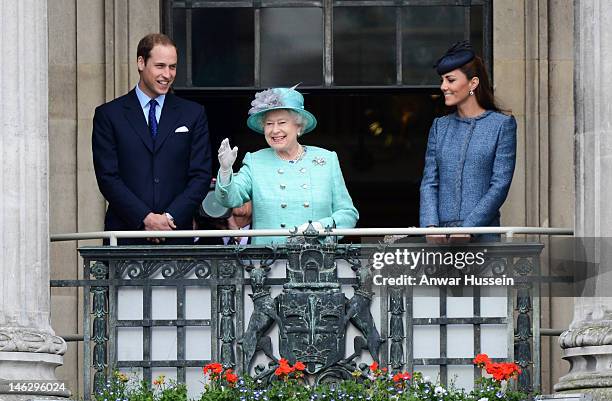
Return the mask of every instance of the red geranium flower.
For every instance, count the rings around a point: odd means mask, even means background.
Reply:
[[[478,366],[482,368],[491,363],[491,361],[487,354],[486,354],[482,353],[484,354],[479,354],[474,358],[473,363]]]
[[[279,367],[275,370],[274,374],[277,376],[287,375],[294,371],[294,368],[290,366],[288,361],[286,359],[282,358],[279,361]]]
[[[508,380],[511,378],[516,378],[521,372],[520,368],[516,364],[512,363],[491,363],[486,366],[486,372],[491,375],[492,375],[495,380],[499,381]]]
[[[238,380],[238,376],[235,374],[234,374],[232,369],[227,369],[224,375],[224,377],[228,383],[233,384],[237,382]]]
[[[379,365],[375,360],[369,367],[372,372],[376,372],[378,370],[379,366]]]
[[[294,369],[300,371],[304,371],[306,367],[302,362],[298,361],[294,364]]]
[[[223,366],[219,363],[209,363],[209,364],[203,367],[203,372],[205,375],[210,373],[215,374],[221,374],[223,370]]]
[[[406,381],[404,380],[409,380],[411,377],[410,373],[406,372],[400,372],[402,373],[397,373],[393,376],[392,380],[395,382]]]

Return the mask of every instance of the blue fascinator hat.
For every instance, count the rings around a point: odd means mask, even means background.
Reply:
[[[475,54],[469,41],[460,41],[452,45],[442,57],[437,60],[433,67],[434,67],[439,75],[443,75],[464,65],[474,59]]]
[[[304,109],[304,99],[301,93],[295,90],[295,86],[291,88],[274,88],[262,91],[255,94],[255,98],[251,103],[252,108],[248,111],[249,116],[247,120],[247,124],[249,128],[259,133],[263,133],[263,127],[262,120],[265,113],[272,110],[283,109],[291,110],[296,112],[302,116],[304,120],[304,134],[311,131],[317,126],[317,120],[311,113]]]

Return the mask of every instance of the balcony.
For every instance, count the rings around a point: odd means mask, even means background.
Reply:
[[[147,381],[162,373],[188,384],[195,395],[202,366],[214,360],[265,380],[273,370],[276,357],[289,355],[304,362],[313,381],[326,375],[341,379],[361,364],[377,359],[391,371],[424,371],[437,376],[444,385],[452,380],[468,387],[481,372],[472,366],[473,355],[487,351],[497,360],[514,360],[523,368],[517,384],[521,390],[532,393],[540,391],[540,283],[540,258],[544,245],[538,242],[510,241],[514,233],[571,234],[569,230],[530,228],[468,229],[506,232],[506,241],[494,243],[472,243],[442,246],[427,244],[420,238],[406,235],[468,230],[461,228],[438,229],[370,229],[334,230],[334,235],[362,236],[359,244],[336,243],[333,236],[322,237],[315,231],[293,236],[287,244],[276,246],[99,246],[78,248],[83,260],[83,280],[51,280],[51,287],[82,287],[84,299],[83,324],[84,366],[91,366],[83,372],[84,388],[94,390],[104,383],[111,369],[135,370]],[[81,238],[106,237],[116,245],[116,236],[143,236],[142,232],[80,234]],[[278,235],[277,230],[252,230],[250,234]],[[53,236],[53,240],[75,239],[75,235]],[[215,235],[235,235],[239,233],[219,231]],[[190,235],[212,235],[211,232],[194,232]],[[468,262],[465,255],[475,255]]]

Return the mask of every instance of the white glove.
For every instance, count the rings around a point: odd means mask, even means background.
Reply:
[[[225,138],[221,143],[218,152],[218,158],[220,166],[220,173],[221,183],[224,184],[229,182],[232,172],[232,167],[237,157],[238,148],[236,146],[232,149],[230,146],[228,138]]]
[[[297,228],[298,233],[302,233],[307,229],[309,224],[313,224],[312,225],[316,230],[321,231],[323,230],[323,227],[321,223],[319,222],[314,222],[310,223],[306,222],[307,223],[304,223],[298,227]]]

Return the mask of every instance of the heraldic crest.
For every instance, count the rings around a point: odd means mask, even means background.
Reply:
[[[255,367],[256,378],[270,379],[279,361],[273,352],[271,338],[265,334],[276,324],[279,330],[279,355],[293,364],[298,360],[306,366],[305,372],[313,377],[315,382],[342,380],[349,377],[357,368],[355,360],[364,349],[368,350],[374,360],[378,361],[378,350],[383,341],[375,325],[370,309],[373,294],[370,266],[362,266],[361,262],[354,254],[354,247],[337,245],[330,235],[323,243],[319,241],[318,232],[310,225],[303,235],[290,237],[287,243],[287,281],[283,286],[282,293],[273,298],[265,282],[271,263],[263,263],[256,267],[251,264],[245,268],[250,273],[254,309],[241,342],[244,355],[245,370],[249,371],[256,352],[261,351],[271,359],[267,367],[260,365]],[[336,257],[349,262],[357,278],[354,294],[349,300],[343,293],[338,279]],[[362,333],[354,339],[354,353],[345,358],[345,335],[349,321]]]

